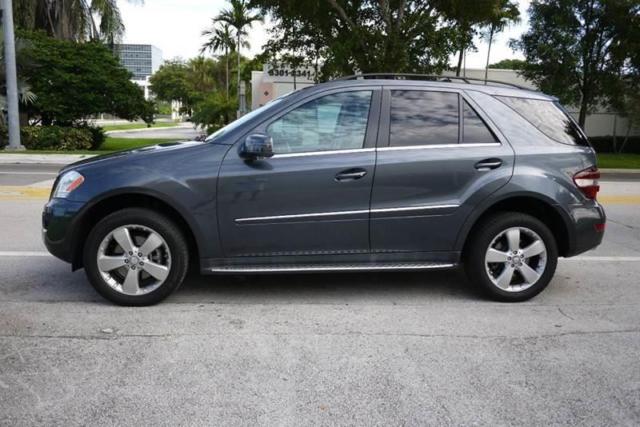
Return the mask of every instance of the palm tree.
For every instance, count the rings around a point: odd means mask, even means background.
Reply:
[[[242,45],[242,37],[247,34],[244,28],[251,27],[254,22],[262,22],[263,18],[261,14],[252,12],[246,0],[230,0],[231,8],[223,10],[214,20],[228,24],[235,29],[237,52],[237,84],[238,96],[240,93],[241,80],[240,73],[240,48]],[[244,106],[239,96],[239,109],[240,113],[244,113]]]
[[[229,99],[229,52],[235,51],[236,47],[231,30],[230,25],[225,23],[221,25],[216,25],[215,19],[212,19],[212,27],[209,29],[202,32],[202,36],[207,37],[207,41],[203,44],[200,52],[203,53],[208,50],[213,53],[223,51],[224,53],[226,65],[226,95]],[[244,47],[248,47],[248,43],[244,42]]]
[[[52,37],[59,39],[79,41],[90,40],[101,40],[112,44],[120,38],[124,31],[124,26],[116,0],[14,0],[14,14],[17,27],[29,30],[42,30]],[[128,0],[132,2],[142,3],[142,0]],[[100,18],[98,26],[96,18]]]
[[[488,78],[488,69],[490,61],[491,46],[493,41],[494,35],[504,30],[507,25],[520,22],[518,6],[510,1],[508,0],[500,0],[487,23],[487,32],[482,36],[488,40],[488,48],[485,71],[485,82]]]

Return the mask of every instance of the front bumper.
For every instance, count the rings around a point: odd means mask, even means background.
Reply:
[[[73,236],[74,224],[79,212],[85,204],[84,202],[75,202],[64,199],[53,198],[45,205],[42,215],[42,233],[43,241],[47,249],[50,253],[58,258],[70,263],[73,261],[74,247],[74,240]]]

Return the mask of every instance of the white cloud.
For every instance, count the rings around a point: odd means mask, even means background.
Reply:
[[[164,60],[176,57],[188,58],[197,56],[204,39],[200,33],[211,24],[211,18],[228,6],[227,0],[146,0],[142,5],[134,1],[118,0],[126,29],[124,41],[128,43],[153,44],[162,50]],[[531,0],[521,0],[519,4],[522,20],[520,24],[509,28],[497,36],[492,47],[491,63],[508,58],[522,58],[521,53],[513,53],[507,44],[510,38],[518,37],[528,26],[526,10]],[[254,55],[260,52],[262,47],[268,40],[267,25],[256,23],[249,32],[249,40],[251,47],[249,54]],[[468,68],[484,68],[486,59],[487,45],[484,40],[476,40],[478,52],[468,52],[466,62]],[[457,57],[451,57],[451,63],[455,65]]]

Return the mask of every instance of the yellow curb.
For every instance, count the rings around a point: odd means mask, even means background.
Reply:
[[[48,199],[51,191],[51,188],[39,187],[17,186],[0,186],[0,200],[35,200]]]
[[[599,202],[606,206],[607,205],[629,204],[630,205],[640,204],[640,195],[602,195],[597,198]]]

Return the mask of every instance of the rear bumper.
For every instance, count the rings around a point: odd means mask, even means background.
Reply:
[[[596,202],[592,202],[592,205],[574,207],[570,213],[574,228],[573,233],[573,241],[566,256],[569,257],[580,254],[596,247],[602,242],[604,235],[604,228],[600,226],[606,223],[606,215],[602,206]]]
[[[51,254],[64,261],[71,263],[73,259],[73,236],[74,222],[78,213],[85,204],[84,202],[74,202],[63,199],[57,199],[53,198],[44,207],[42,215],[42,233],[43,241],[47,249]]]

